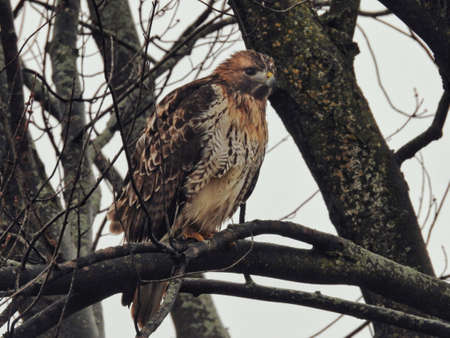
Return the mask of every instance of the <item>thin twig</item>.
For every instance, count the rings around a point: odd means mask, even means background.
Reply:
[[[342,314],[339,315],[325,326],[315,333],[312,335],[308,337],[311,338],[315,338],[317,337],[328,330],[331,327],[343,318],[346,316]],[[360,296],[354,301],[359,302],[360,299],[361,301],[362,296]]]
[[[386,99],[390,107],[395,111],[402,115],[407,116],[405,117],[409,117],[413,114],[408,114],[397,107],[395,106],[390,97],[388,92],[384,86],[381,77],[381,75],[376,57],[370,41],[365,31],[361,26],[357,24],[356,27],[358,28],[362,35],[367,45],[370,54],[374,64],[377,81],[378,85],[382,91],[384,96]]]
[[[279,219],[280,221],[282,220],[289,219],[295,216],[300,209],[302,208],[314,198],[320,191],[318,188],[315,192],[308,197],[298,206],[291,212],[284,216]]]
[[[343,338],[349,338],[353,337],[358,333],[368,326],[369,326],[371,322],[370,321],[366,321],[364,322],[353,330]]]
[[[426,241],[426,246],[428,246],[431,236],[433,230],[439,215],[442,207],[447,196],[449,192],[450,187],[450,183],[448,183],[448,184],[445,191],[440,203],[437,209],[428,233]]]
[[[444,258],[444,266],[443,270],[440,275],[441,276],[440,278],[444,277],[448,267],[448,258],[446,250],[444,246],[441,246],[441,248]]]

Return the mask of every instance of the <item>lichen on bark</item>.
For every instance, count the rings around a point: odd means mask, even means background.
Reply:
[[[336,44],[335,37],[329,34],[330,30],[306,2],[293,6],[290,1],[279,1],[269,9],[246,0],[233,0],[231,5],[239,21],[241,31],[247,47],[272,55],[278,66],[278,87],[269,100],[297,145],[320,189],[327,206],[331,220],[340,235],[352,240],[368,249],[429,274],[433,271],[408,194],[407,185],[393,156],[379,130],[364,96],[356,82],[352,65],[348,62],[349,55],[342,51],[343,44]],[[388,302],[366,292],[368,302]]]

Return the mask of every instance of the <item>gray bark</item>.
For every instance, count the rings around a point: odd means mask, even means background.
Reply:
[[[260,6],[251,1],[234,0],[231,4],[238,19],[247,47],[269,54],[274,58],[278,67],[278,88],[273,94],[270,100],[298,147],[320,189],[327,206],[332,222],[341,236],[352,240],[370,250],[431,275],[433,271],[408,194],[408,187],[391,151],[388,147],[378,128],[367,103],[356,82],[353,67],[353,58],[356,50],[351,41],[352,23],[344,23],[356,15],[357,2],[349,2],[347,11],[342,12],[343,1],[334,1],[328,16],[322,18],[323,24],[306,2],[288,10],[282,10],[292,5],[292,1],[280,1],[274,11]],[[390,326],[376,324],[376,336],[418,336],[413,332],[409,332]],[[370,303],[402,309],[403,307],[363,289],[365,299]]]

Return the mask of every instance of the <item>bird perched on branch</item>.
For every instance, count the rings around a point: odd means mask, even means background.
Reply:
[[[238,207],[246,201],[254,188],[264,156],[267,139],[267,126],[265,116],[266,103],[274,82],[275,66],[272,57],[250,50],[237,52],[217,67],[210,76],[194,81],[171,92],[158,105],[155,113],[149,118],[144,132],[136,144],[132,178],[124,188],[120,197],[108,210],[111,233],[124,233],[126,242],[136,242],[149,240],[151,232],[157,240],[166,236],[202,239],[211,237],[226,219],[232,216]],[[162,283],[150,283],[135,287],[134,295],[125,293],[121,302],[128,306],[132,302],[132,316],[142,327],[159,307],[165,287]]]

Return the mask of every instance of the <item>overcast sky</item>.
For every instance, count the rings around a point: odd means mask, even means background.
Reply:
[[[370,18],[364,18],[357,21],[368,37],[376,55],[383,83],[396,107],[410,114],[415,109],[414,87],[424,102],[421,111],[426,109],[430,114],[434,112],[442,91],[440,78],[436,68],[421,48],[409,39]],[[336,318],[338,314],[298,306],[248,300],[223,296],[213,296],[220,315],[233,338],[256,337],[264,338],[283,337],[308,337]],[[293,142],[289,139],[266,156],[257,186],[247,205],[247,219],[278,219],[290,213],[303,201],[316,191],[317,186]],[[359,84],[364,92],[383,135],[390,135],[404,123],[406,118],[392,109],[387,102],[378,86],[373,62],[361,33],[357,28],[355,38],[361,52],[356,58],[355,66]],[[450,165],[448,127],[447,123],[443,138],[427,147],[422,153],[432,180],[433,195],[440,201],[449,180]],[[335,233],[322,198],[319,194],[290,220],[327,232]],[[108,337],[122,337],[133,333],[132,321],[124,321],[129,315],[127,310],[120,307],[118,295],[105,301],[106,328]],[[450,229],[449,224],[450,216],[449,207],[444,207],[435,227],[429,247],[436,273],[440,273],[445,266],[441,245],[449,247]],[[344,286],[327,286],[292,283],[266,278],[254,277],[258,283],[307,291],[320,290],[323,294],[355,300],[360,296],[359,288]],[[409,160],[402,168],[410,188],[412,201],[416,209],[419,203],[422,178],[422,170],[417,160]],[[410,122],[405,130],[390,140],[389,147],[396,149],[425,129],[432,119],[428,118]],[[288,135],[273,109],[269,108],[267,114],[269,129],[269,148]],[[342,337],[359,325],[362,321],[346,316],[320,337]],[[171,321],[168,317],[153,337],[176,337]],[[292,241],[272,236],[261,236],[255,240],[292,245]],[[212,273],[207,276],[242,281],[242,277],[223,273]],[[407,32],[406,26],[393,16],[382,18]],[[374,1],[363,1],[363,8],[369,10],[383,9]],[[216,65],[233,52],[245,48],[242,42],[235,44],[233,49],[223,55]],[[196,1],[184,2],[185,8],[179,14],[188,12],[191,5],[201,9]],[[371,337],[367,328],[356,337]],[[429,191],[425,191],[425,206],[429,201]]]
[[[424,102],[420,111],[427,110],[429,114],[434,113],[442,91],[440,78],[436,68],[418,44],[370,18],[363,18],[358,21],[370,40],[378,61],[381,77],[394,105],[405,112],[412,113],[415,107],[414,88]],[[266,338],[281,337],[308,337],[336,318],[338,314],[298,306],[279,304],[221,296],[213,296],[222,320],[233,338],[254,337]],[[288,214],[318,189],[293,141],[289,139],[267,154],[255,191],[247,203],[247,219],[278,219]],[[383,135],[390,135],[405,122],[406,118],[390,107],[378,85],[373,61],[361,32],[357,28],[355,38],[361,52],[356,58],[355,64],[358,81],[367,99]],[[434,196],[440,202],[449,181],[450,166],[449,145],[449,127],[447,122],[442,140],[433,143],[421,152],[431,179],[432,195],[425,187],[424,202],[425,207]],[[104,301],[104,313],[107,337],[134,337],[134,328],[128,309],[120,306],[120,294]],[[442,209],[429,243],[429,250],[437,275],[443,271],[445,262],[441,245],[450,250],[450,209],[447,203]],[[321,196],[318,194],[290,220],[323,231],[335,233]],[[322,294],[355,300],[361,295],[359,289],[354,287],[299,284],[264,278],[255,277],[256,282],[263,284],[309,291],[320,290]],[[414,207],[418,209],[422,180],[422,171],[419,162],[413,159],[406,162],[402,168],[410,188],[410,194]],[[429,118],[412,121],[404,130],[389,141],[390,148],[396,149],[426,128],[432,122]],[[272,108],[268,106],[267,117],[269,128],[269,148],[287,136],[287,132]],[[319,337],[340,337],[350,332],[362,322],[351,317],[345,317]],[[204,8],[198,0],[182,1],[182,7],[177,16],[181,21]],[[169,316],[152,337],[176,337]],[[254,240],[283,244],[300,245],[288,240],[272,236],[261,236]],[[244,49],[243,42],[238,42],[216,60],[215,66],[235,51]],[[120,244],[120,237],[105,236],[100,243],[100,248]],[[243,277],[222,273],[209,273],[211,277],[242,281]],[[367,10],[378,10],[383,8],[375,1],[363,1],[363,8]],[[407,32],[406,26],[393,16],[382,18]],[[103,207],[107,207],[113,199],[107,190],[103,189]],[[119,138],[115,138],[108,147],[112,155],[120,146]],[[44,140],[40,152],[48,159],[51,152]],[[157,32],[164,24],[163,19],[155,22],[153,30]],[[126,173],[126,162],[123,158],[119,164],[122,175]],[[367,328],[356,337],[371,337]],[[98,70],[98,64],[86,64],[85,66]],[[423,230],[426,238],[430,221]],[[175,87],[190,81],[189,76]],[[182,73],[189,64],[185,63],[182,69],[176,68]],[[425,216],[423,211],[419,219],[422,224]],[[201,54],[191,57],[198,62]],[[48,161],[47,169],[52,167],[52,162]]]

